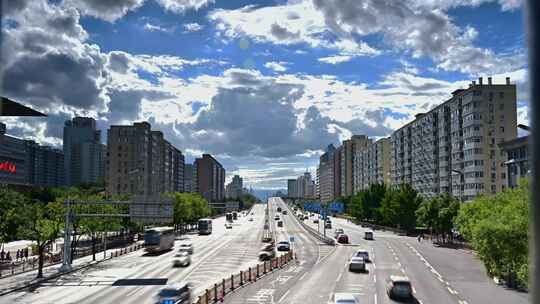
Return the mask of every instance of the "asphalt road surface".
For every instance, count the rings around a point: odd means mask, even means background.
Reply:
[[[175,249],[158,255],[150,255],[141,250],[96,265],[86,269],[62,276],[55,280],[49,281],[32,290],[24,290],[7,295],[0,298],[0,303],[75,303],[79,304],[90,303],[104,304],[109,303],[155,303],[154,297],[163,285],[186,281],[194,284],[194,295],[222,279],[258,263],[258,252],[261,246],[261,241],[264,219],[264,205],[256,205],[253,210],[254,216],[240,217],[233,225],[233,229],[225,229],[224,225],[225,221],[224,217],[213,220],[213,234],[205,236],[191,234],[175,241]],[[172,259],[177,251],[180,242],[192,242],[194,246],[194,252],[191,266],[184,268],[172,268]],[[118,286],[119,280],[124,280],[122,286]],[[249,217],[253,217],[253,221],[248,221]]]
[[[258,281],[254,284],[239,290],[231,296],[226,297],[225,303],[234,304],[246,303],[253,304],[263,303],[282,304],[323,304],[333,303],[333,298],[336,293],[354,294],[359,303],[395,303],[386,295],[386,280],[392,275],[404,275],[409,277],[413,285],[414,297],[409,303],[463,304],[470,303],[529,303],[530,295],[498,286],[488,278],[482,265],[471,251],[435,247],[428,241],[418,242],[416,238],[400,236],[390,232],[374,231],[375,240],[369,241],[363,238],[366,229],[341,219],[333,218],[333,228],[327,231],[327,235],[332,236],[335,228],[342,228],[348,236],[351,244],[345,245],[338,245],[321,259],[313,255],[313,249],[301,253],[303,248],[314,248],[322,246],[302,229],[292,215],[287,215],[284,228],[286,234],[291,233],[298,236],[299,242],[295,248],[299,253],[300,266],[294,263],[283,271]],[[368,249],[372,263],[367,263],[367,273],[353,273],[348,271],[348,261],[357,249]],[[284,206],[280,199],[272,199],[274,207],[278,205]],[[304,222],[317,230],[317,225],[310,219]]]

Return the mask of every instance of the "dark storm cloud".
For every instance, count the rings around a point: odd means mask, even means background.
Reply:
[[[271,34],[277,38],[283,40],[294,40],[299,38],[299,33],[294,33],[289,31],[284,27],[283,27],[276,23],[273,23],[271,27]]]
[[[125,74],[128,70],[130,66],[130,60],[129,56],[125,52],[117,51],[113,51],[109,53],[109,65],[112,70],[119,73]]]

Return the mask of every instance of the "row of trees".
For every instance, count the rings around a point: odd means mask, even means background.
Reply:
[[[21,239],[34,241],[33,250],[38,256],[38,277],[42,277],[42,270],[47,249],[61,236],[64,228],[65,212],[64,203],[66,199],[88,202],[105,200],[103,188],[92,185],[81,187],[71,187],[38,189],[22,193],[0,186],[0,248],[3,243]],[[90,239],[93,259],[96,259],[96,246],[105,233],[129,228],[133,232],[142,230],[142,225],[131,222],[128,217],[101,216],[103,217],[73,217],[72,259],[83,237]],[[196,223],[198,219],[209,216],[211,213],[206,200],[198,194],[190,193],[171,193],[167,194],[173,198],[173,222],[175,226]],[[78,204],[71,207],[76,214],[88,213],[93,214],[128,214],[128,206],[119,207],[105,204],[95,205]],[[112,198],[116,200],[129,200],[128,196]]]

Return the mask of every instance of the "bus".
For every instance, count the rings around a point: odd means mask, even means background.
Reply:
[[[198,222],[198,231],[199,235],[211,234],[212,232],[212,220],[210,219],[200,219]]]
[[[233,213],[229,213],[231,212],[227,213],[226,214],[226,221],[231,222],[233,221]]]
[[[174,229],[173,227],[153,227],[145,230],[144,237],[144,243],[145,251],[150,252],[160,252],[171,249],[174,245],[175,238]]]

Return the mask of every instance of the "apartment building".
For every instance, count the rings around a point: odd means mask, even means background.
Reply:
[[[195,192],[194,177],[194,171],[193,164],[185,164],[184,169],[183,175],[184,183],[184,192]]]
[[[295,179],[288,179],[287,186],[288,196],[294,198],[298,198],[311,199],[315,197],[315,183],[312,179],[310,172],[305,172],[304,174]]]
[[[391,149],[390,138],[383,138],[375,142],[368,141],[363,149],[359,149],[354,155],[353,163],[354,167],[353,181],[354,187],[354,193],[363,190],[368,189],[371,184],[383,184],[390,185],[392,181],[391,178]]]
[[[225,195],[224,187],[225,177],[225,170],[221,164],[213,157],[209,154],[203,154],[201,158],[197,158],[194,163],[194,175],[196,188],[196,192],[200,193],[209,203],[223,200]]]
[[[78,185],[86,183],[94,183],[103,181],[105,173],[105,161],[106,147],[101,142],[101,131],[96,129],[96,122],[93,118],[85,117],[76,117],[71,120],[65,121],[63,133],[63,139],[64,171],[65,181],[68,186]]]
[[[227,184],[226,191],[226,197],[229,198],[237,199],[241,197],[243,193],[243,179],[238,175],[234,175],[231,182]]]
[[[320,156],[319,163],[318,172],[319,190],[320,200],[323,202],[329,202],[334,200],[334,183],[334,154],[336,153],[336,149],[331,143],[326,149],[325,153]]]
[[[131,194],[148,197],[158,195],[167,192],[183,191],[183,176],[184,158],[181,152],[164,139],[162,131],[151,131],[151,125],[147,122],[141,122],[128,126],[111,126],[107,133],[106,190],[109,195]]]
[[[467,201],[482,193],[494,193],[504,190],[507,184],[507,174],[505,165],[506,157],[505,152],[499,147],[500,143],[514,139],[517,135],[516,88],[507,77],[505,84],[493,84],[490,76],[485,85],[480,77],[477,84],[474,80],[467,89],[456,90],[448,100],[428,112],[417,115],[415,120],[395,131],[391,136],[392,184],[396,186],[409,182],[422,196],[431,197],[446,192]]]

